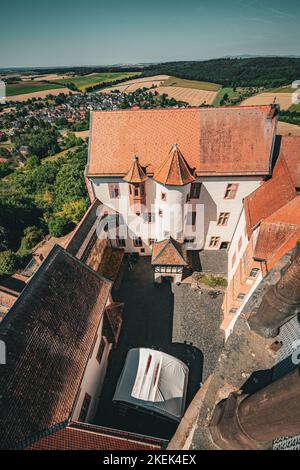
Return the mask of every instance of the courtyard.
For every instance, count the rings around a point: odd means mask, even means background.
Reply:
[[[201,385],[203,366],[203,354],[196,344],[192,345],[187,341],[173,342],[174,318],[174,298],[181,298],[176,291],[182,287],[166,282],[156,286],[153,281],[153,270],[149,257],[140,257],[137,262],[133,264],[130,270],[126,264],[121,282],[116,284],[113,293],[113,300],[119,302],[124,302],[123,321],[119,343],[110,355],[108,368],[96,416],[95,423],[104,426],[120,429],[127,431],[169,439],[176,430],[177,424],[169,422],[157,417],[132,410],[121,411],[112,402],[118,379],[123,368],[128,350],[137,347],[143,347],[156,349],[172,355],[183,361],[189,368],[189,381],[187,393],[187,406]],[[198,306],[193,303],[195,310]],[[205,326],[201,323],[201,328]]]

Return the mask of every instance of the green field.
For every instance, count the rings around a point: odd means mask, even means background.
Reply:
[[[265,91],[267,92],[284,93],[292,93],[296,91],[295,89],[290,86],[287,86],[283,87],[275,88],[268,90]]]
[[[63,86],[58,83],[56,84],[52,83],[48,83],[40,81],[31,81],[27,82],[21,82],[13,84],[10,84],[6,86],[6,95],[9,96],[32,93],[46,90],[57,89],[62,87]]]
[[[140,72],[117,72],[115,73],[98,73],[87,75],[81,76],[71,77],[60,79],[53,80],[53,83],[58,83],[65,86],[71,83],[75,85],[80,91],[84,91],[88,87],[99,85],[103,83],[110,82],[115,80],[128,79],[138,76],[142,73]]]
[[[293,104],[289,109],[290,112],[295,112],[300,113],[300,104]]]
[[[219,92],[213,104],[215,106],[219,106],[221,105],[221,101],[226,93],[227,94],[228,94],[230,100],[234,100],[239,98],[239,94],[238,91],[234,91],[233,88],[225,87],[219,91]]]
[[[221,85],[214,83],[206,82],[202,81],[192,80],[183,79],[171,76],[167,80],[163,82],[163,86],[170,86],[186,88],[199,89],[206,91],[218,91],[221,87]]]

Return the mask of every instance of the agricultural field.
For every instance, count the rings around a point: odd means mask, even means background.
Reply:
[[[291,135],[300,136],[300,126],[292,124],[287,123],[285,122],[279,121],[277,125],[277,134],[282,135]]]
[[[280,93],[274,92],[264,92],[246,99],[242,101],[241,105],[265,105],[274,103],[279,104],[282,110],[286,110],[290,108],[292,104],[292,93],[284,92],[285,93],[279,92]]]
[[[114,86],[101,90],[101,93],[109,93],[112,91],[117,89],[118,91],[128,93],[133,92],[140,88],[150,88],[154,86],[159,86],[163,84],[170,77],[167,75],[156,75],[158,76],[138,78],[126,81]]]
[[[47,83],[42,81],[22,81],[6,85],[6,95],[10,97],[10,96],[14,96],[33,93],[42,91],[47,90],[57,89],[63,87],[59,83],[55,84],[51,83]]]
[[[214,106],[220,106],[224,103],[222,101],[224,100],[226,96],[228,97],[228,101],[232,101],[237,100],[239,99],[239,95],[238,91],[228,87],[223,87],[225,88],[221,88],[215,99],[213,103]]]
[[[205,104],[212,105],[217,95],[217,91],[207,91],[199,89],[188,88],[184,88],[172,86],[161,86],[148,91],[152,92],[157,92],[160,94],[167,94],[169,98],[173,98],[179,101],[183,101],[187,103],[192,106],[199,106]]]
[[[94,73],[87,75],[71,77],[60,78],[52,81],[57,84],[64,85],[71,84],[75,85],[78,90],[83,91],[87,88],[102,84],[107,82],[111,82],[115,80],[119,80],[138,76],[142,72],[116,72],[112,73]]]
[[[300,104],[293,104],[289,109],[289,111],[294,112],[300,113]]]
[[[48,94],[55,95],[55,96],[61,93],[67,94],[72,93],[72,91],[65,87],[59,87],[61,88],[48,89],[41,91],[37,91],[29,93],[21,94],[7,97],[7,101],[16,102],[25,101],[32,98],[45,98]]]
[[[296,89],[295,89],[290,86],[287,86],[283,87],[275,88],[268,90],[268,92],[273,93],[292,93],[296,91]]]
[[[171,86],[176,87],[187,88],[198,89],[206,91],[216,91],[220,90],[221,86],[221,85],[214,83],[206,82],[202,81],[192,80],[183,79],[171,76],[165,81],[164,80],[163,86]]]

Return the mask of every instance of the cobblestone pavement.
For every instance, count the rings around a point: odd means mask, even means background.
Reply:
[[[133,264],[132,270],[126,270],[118,290],[113,292],[113,300],[125,302],[123,314],[123,323],[118,346],[111,352],[108,369],[95,421],[96,424],[169,439],[176,429],[176,424],[170,423],[160,418],[139,412],[128,410],[125,415],[121,415],[112,403],[112,398],[129,349],[136,347],[145,347],[157,349],[170,354],[184,361],[190,368],[187,405],[200,386],[202,366],[202,356],[201,352],[190,346],[183,344],[172,344],[173,313],[174,301],[174,296],[169,283],[164,283],[160,285],[154,285],[153,278],[153,272],[149,257],[141,257],[137,263]]]

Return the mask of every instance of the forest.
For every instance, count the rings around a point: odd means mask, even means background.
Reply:
[[[149,65],[144,68],[144,75],[147,76],[165,74],[187,79],[212,82],[220,84],[227,87],[259,87],[272,88],[290,84],[295,80],[300,78],[300,58],[278,57],[257,57],[255,58],[227,58],[202,61],[193,61],[171,62]]]

